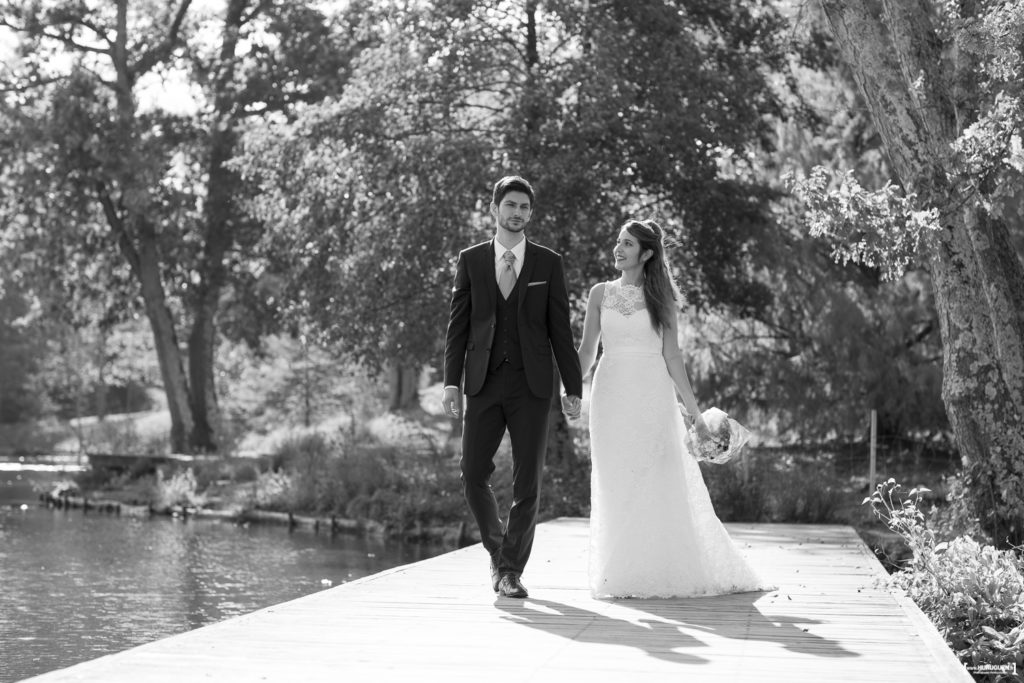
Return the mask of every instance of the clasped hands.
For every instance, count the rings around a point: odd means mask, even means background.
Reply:
[[[563,394],[561,397],[562,410],[563,412],[569,420],[575,420],[581,417],[582,402],[581,397]]]

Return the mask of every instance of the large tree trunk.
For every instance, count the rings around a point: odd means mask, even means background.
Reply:
[[[236,101],[233,93],[236,61],[235,56],[246,0],[231,0],[226,11],[220,54],[220,69],[215,82],[214,118],[210,130],[210,154],[208,164],[203,251],[199,270],[200,280],[192,307],[192,328],[189,338],[189,374],[191,382],[191,407],[194,423],[190,438],[192,449],[208,453],[217,450],[222,428],[215,381],[214,362],[217,340],[216,318],[227,273],[225,261],[228,250],[234,242],[236,224],[240,219],[235,210],[233,197],[238,186],[237,175],[225,167],[232,155],[236,140]]]
[[[171,420],[170,447],[175,454],[189,452],[188,437],[192,430],[188,383],[172,314],[167,304],[160,272],[160,264],[154,231],[145,219],[130,221],[138,226],[132,231],[116,209],[104,186],[99,186],[99,195],[108,223],[117,236],[119,247],[140,286],[146,312],[151,328]]]
[[[984,529],[1000,544],[1024,542],[1024,434],[1020,423],[1024,410],[1024,268],[1012,247],[1006,224],[988,214],[976,187],[956,180],[956,167],[951,145],[963,128],[975,120],[978,113],[965,109],[981,99],[952,89],[969,87],[962,78],[955,79],[932,23],[932,11],[927,0],[820,0],[841,55],[860,87],[896,172],[907,191],[918,196],[922,208],[935,207],[940,211],[943,231],[929,242],[927,258],[934,284],[944,349],[943,397],[964,464],[968,494]]]
[[[174,453],[189,453],[188,437],[193,427],[190,406],[190,392],[173,315],[168,307],[160,272],[160,263],[155,242],[156,238],[151,229],[146,229],[141,239],[136,277],[140,284],[146,312],[153,334],[155,347],[171,420],[170,447]]]
[[[964,465],[965,479],[975,512],[987,532],[999,543],[1019,544],[1024,538],[1023,508],[1024,468],[1024,431],[1021,427],[1020,381],[1024,374],[1019,357],[1022,338],[1008,339],[1024,300],[1019,263],[1015,273],[1006,273],[1000,278],[1003,286],[1015,291],[1016,307],[997,296],[978,296],[989,291],[983,283],[992,276],[993,255],[970,250],[970,244],[964,244],[968,230],[979,230],[979,224],[990,222],[979,208],[964,211],[963,228],[953,231],[960,240],[942,244],[930,258],[942,333],[944,362],[943,397]],[[1005,226],[1000,225],[998,232],[1006,233]]]

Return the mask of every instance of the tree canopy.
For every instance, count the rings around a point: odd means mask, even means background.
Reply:
[[[345,94],[299,112],[294,120],[266,122],[250,129],[237,167],[260,188],[251,204],[254,214],[271,227],[263,244],[276,272],[291,273],[288,296],[330,338],[340,340],[360,358],[377,362],[394,356],[433,363],[445,321],[452,266],[459,249],[491,236],[487,215],[491,183],[508,172],[524,175],[536,185],[538,197],[531,237],[568,255],[571,295],[579,301],[594,281],[611,276],[608,255],[619,225],[630,215],[655,216],[673,233],[678,272],[688,298],[701,305],[729,305],[746,313],[766,306],[771,294],[751,276],[761,243],[774,239],[766,205],[773,192],[757,180],[724,177],[717,171],[724,158],[741,161],[773,141],[768,115],[781,115],[787,106],[773,79],[787,71],[784,21],[768,3],[489,2],[444,2],[421,6],[391,5],[381,44],[361,56]]]
[[[75,311],[65,294],[93,288],[106,295],[117,294],[105,311],[121,317],[134,309],[145,314],[151,324],[172,420],[172,443],[176,451],[217,449],[219,425],[213,357],[218,337],[217,317],[227,301],[245,305],[259,267],[248,255],[262,228],[239,208],[245,189],[227,163],[234,153],[239,129],[249,119],[284,115],[297,104],[318,100],[343,88],[353,58],[372,38],[361,20],[364,4],[349,3],[344,17],[327,16],[311,3],[231,1],[201,9],[188,0],[171,3],[126,0],[93,6],[78,2],[55,0],[31,3],[5,2],[0,8],[0,25],[17,39],[16,57],[7,62],[2,76],[2,166],[6,244],[27,255],[18,268],[32,272],[36,283],[54,282],[51,302]],[[233,331],[252,334],[251,327]]]

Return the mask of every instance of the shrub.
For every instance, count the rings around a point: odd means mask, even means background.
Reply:
[[[939,537],[950,539],[959,536],[967,536],[984,543],[991,543],[991,538],[982,530],[979,519],[975,514],[967,496],[962,473],[958,473],[943,478],[942,483],[947,492],[944,504],[940,507],[933,507],[929,523]]]
[[[291,493],[293,486],[290,476],[281,470],[269,470],[258,474],[253,481],[248,503],[257,509],[284,510],[292,510],[291,501]]]
[[[157,469],[152,497],[154,508],[163,509],[176,505],[194,507],[201,506],[205,501],[204,497],[197,492],[197,482],[192,468],[174,472],[169,478],[165,478],[162,469]]]
[[[545,521],[560,517],[587,517],[590,513],[590,492],[591,464],[589,459],[578,458],[572,462],[556,463],[545,468],[540,500],[539,521]],[[457,482],[458,490],[461,494],[461,482]],[[507,486],[511,487],[511,477]]]
[[[700,466],[717,516],[724,522],[755,522],[766,521],[769,517],[769,492],[766,485],[769,475],[761,460],[754,460],[746,482],[739,463],[731,463],[727,465],[715,465],[703,463]],[[749,453],[744,457],[751,457]]]
[[[273,455],[274,474],[260,474],[254,486],[254,501],[259,507],[308,513],[334,514],[377,522],[391,532],[402,534],[417,528],[457,523],[464,518],[466,510],[462,495],[457,461],[442,455],[440,450],[418,448],[406,442],[398,445],[376,443],[371,437],[363,437],[358,443],[344,434],[332,441],[316,432],[283,441]]]
[[[928,525],[919,503],[928,489],[914,488],[904,496],[901,485],[890,479],[878,486],[873,494],[864,500],[891,530],[903,536],[913,553],[903,570],[891,575],[891,581],[906,592],[932,621],[961,661],[968,665],[994,665],[1016,663],[1018,670],[1024,666],[1024,579],[1021,560],[1013,550],[1000,550],[963,535],[945,542]]]
[[[779,522],[817,524],[834,522],[839,502],[836,489],[828,477],[823,477],[820,472],[815,472],[802,468],[798,468],[791,472],[776,474],[771,492],[773,503],[774,516]]]

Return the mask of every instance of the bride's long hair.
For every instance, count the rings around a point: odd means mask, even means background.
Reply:
[[[669,326],[669,322],[675,314],[675,302],[679,300],[680,294],[669,270],[665,255],[664,232],[660,225],[652,220],[629,220],[623,226],[638,242],[641,254],[646,250],[650,250],[653,255],[644,262],[643,275],[643,291],[652,326],[660,333]]]

